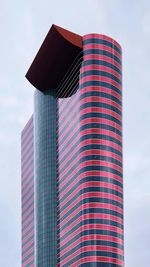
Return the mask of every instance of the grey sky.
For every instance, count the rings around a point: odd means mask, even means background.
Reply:
[[[23,1],[17,0],[11,1],[5,0],[5,1],[0,0],[0,7],[0,109],[0,123],[1,127],[0,134],[0,214],[0,267],[21,267],[20,231],[21,223],[20,212],[21,200],[20,191],[20,132],[32,113],[33,107],[33,89],[29,83],[25,80],[24,76],[42,42],[52,23],[57,24],[82,35],[91,32],[103,33],[114,38],[122,45],[123,51],[123,69],[124,73],[123,78],[124,84],[123,93],[124,99],[123,103],[124,113],[124,180],[125,206],[125,253],[126,267],[149,267],[150,235],[150,77],[150,0],[74,0],[53,1],[29,0]]]

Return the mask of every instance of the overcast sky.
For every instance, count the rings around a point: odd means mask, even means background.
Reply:
[[[123,118],[124,154],[124,179],[125,211],[125,255],[126,267],[150,267],[149,257],[150,249],[150,0],[144,0],[59,0],[27,0],[23,1],[17,0],[11,1],[5,0],[0,2],[0,126],[0,215],[0,267],[21,267],[21,233],[21,219],[20,215],[21,211],[20,176],[20,133],[32,113],[33,107],[33,87],[28,83],[24,77],[33,59],[52,23],[59,25],[82,35],[92,32],[101,33],[108,35],[116,39],[121,45],[123,49],[123,104],[124,114]]]

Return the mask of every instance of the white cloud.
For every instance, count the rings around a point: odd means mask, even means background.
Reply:
[[[150,39],[150,26],[149,28],[150,22],[150,12],[149,9],[143,17],[142,24],[142,28],[144,33],[149,36]]]
[[[9,96],[5,95],[1,97],[0,100],[0,105],[3,109],[3,106],[5,108],[9,108],[16,107],[18,103],[16,97],[12,96]]]

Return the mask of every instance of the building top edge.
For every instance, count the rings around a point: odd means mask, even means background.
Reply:
[[[117,46],[120,51],[122,51],[122,47],[121,46],[116,40],[109,36],[103,34],[93,33],[88,33],[90,34],[86,34],[83,36],[83,40],[87,40],[91,38],[96,38],[104,40],[109,42]]]
[[[84,42],[89,39],[95,38],[104,40],[111,43],[112,46],[116,46],[121,53],[121,47],[119,43],[112,38],[107,36],[103,34],[94,33],[90,33],[83,36],[77,34],[67,30],[59,26],[53,24],[50,29],[41,46],[34,59],[25,76],[30,83],[37,89],[43,92],[50,89],[56,89],[67,72],[72,64],[79,55],[83,52]]]

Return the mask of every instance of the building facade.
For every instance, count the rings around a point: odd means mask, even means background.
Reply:
[[[22,197],[21,195],[22,201],[22,267],[29,266],[34,266],[34,254],[35,250],[34,247],[35,243],[34,238],[35,237],[34,232],[34,177],[34,140],[33,121],[33,117],[32,115],[30,119],[28,122],[22,132],[21,137],[21,167],[22,179],[21,183],[22,187]]]
[[[28,164],[25,170],[27,174],[22,180],[27,179],[33,184],[31,204],[28,200],[23,202],[22,217],[25,212],[29,212],[30,205],[35,208],[30,211],[35,219],[32,227],[34,240],[23,253],[22,266],[55,267],[55,266],[66,267],[88,266],[94,267],[98,266],[105,267],[124,267],[123,214],[122,140],[122,82],[121,47],[116,41],[109,37],[98,34],[89,34],[82,37],[57,26],[53,25],[25,77],[37,88],[34,98],[34,121],[32,117],[32,130],[34,127],[34,136],[32,141],[34,181],[32,176],[32,183],[28,174]],[[27,152],[22,151],[22,162],[25,156],[30,159],[30,149],[26,148]],[[22,245],[30,239],[29,231],[24,242],[24,226],[23,233]],[[25,136],[22,141],[27,143],[24,147],[30,146]],[[27,132],[30,121],[22,132]],[[22,196],[27,188],[23,186],[22,191]],[[25,261],[32,256],[33,262]],[[24,225],[24,217],[22,219]]]

